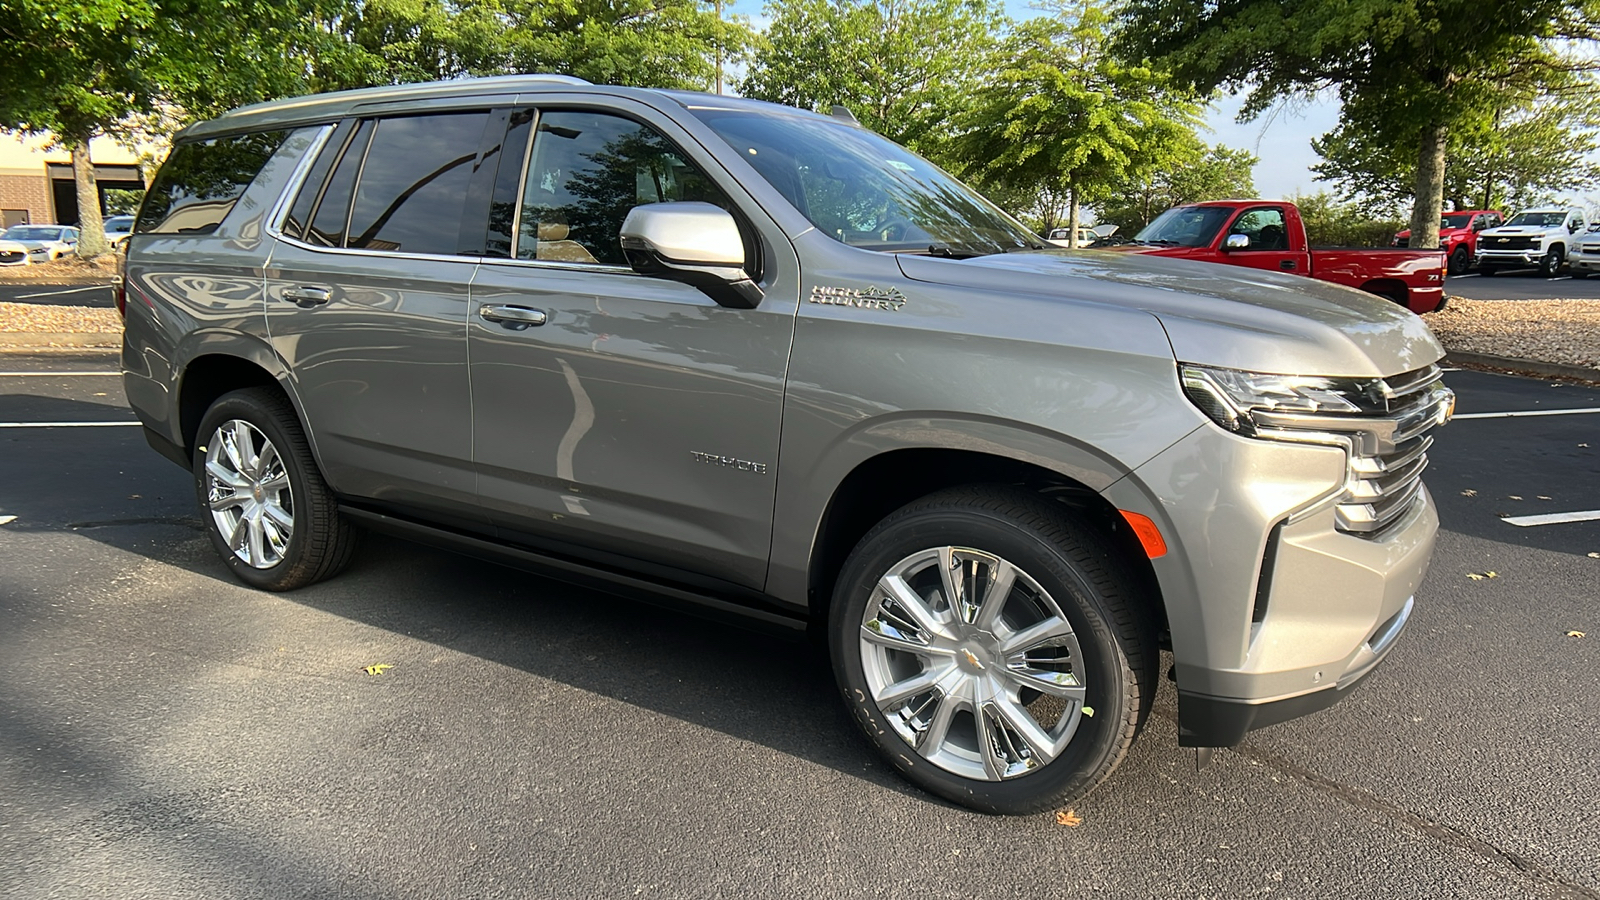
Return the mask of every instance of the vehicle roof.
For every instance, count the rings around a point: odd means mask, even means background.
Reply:
[[[666,97],[689,109],[730,109],[825,117],[795,108],[750,99],[694,92],[597,85],[568,75],[530,74],[452,80],[348,90],[276,100],[238,108],[215,118],[190,125],[175,136],[174,141],[190,140],[248,131],[285,128],[336,120],[373,106],[425,100],[514,95],[545,92],[575,92],[645,99]]]

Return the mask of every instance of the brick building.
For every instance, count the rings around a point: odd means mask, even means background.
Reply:
[[[0,130],[0,228],[21,223],[46,224],[77,224],[78,216],[70,153],[63,149],[49,147],[53,139],[48,136],[31,136]],[[138,155],[112,140],[100,137],[91,143],[91,156],[94,160],[103,213],[105,209],[105,192],[109,190],[144,190],[145,183]]]

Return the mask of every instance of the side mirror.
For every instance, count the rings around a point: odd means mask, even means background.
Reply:
[[[732,214],[713,204],[702,202],[667,202],[637,206],[630,211],[620,229],[620,243],[631,266],[636,272],[683,282],[698,288],[722,306],[745,309],[756,309],[764,294],[745,270],[745,244]]]
[[[1250,245],[1250,239],[1248,235],[1242,234],[1231,234],[1226,237],[1222,250],[1228,251],[1248,249]]]

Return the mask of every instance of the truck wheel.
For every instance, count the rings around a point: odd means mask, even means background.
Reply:
[[[1541,259],[1539,270],[1543,277],[1553,277],[1558,274],[1563,261],[1563,252],[1559,246],[1553,246]]]
[[[210,407],[201,423],[193,456],[193,468],[199,502],[212,527],[207,530],[215,547],[236,577],[250,585],[272,591],[285,591],[308,585],[337,573],[348,561],[355,546],[356,530],[341,518],[334,496],[318,470],[303,431],[291,405],[281,394],[267,388],[249,388],[225,394]]]
[[[830,647],[836,679],[855,718],[881,754],[914,784],[955,803],[992,814],[1031,814],[1076,800],[1103,781],[1123,758],[1148,713],[1156,686],[1157,646],[1135,579],[1117,551],[1064,509],[1023,490],[994,487],[949,489],[914,502],[881,521],[858,544],[843,567],[832,601]]]
[[[1465,273],[1470,265],[1470,255],[1466,244],[1461,244],[1449,254],[1447,271],[1449,275],[1457,275]]]

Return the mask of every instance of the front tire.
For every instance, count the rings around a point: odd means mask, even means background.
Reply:
[[[252,586],[271,591],[289,591],[332,576],[347,564],[355,545],[356,531],[340,516],[336,500],[317,467],[308,442],[291,405],[283,395],[269,388],[249,388],[225,394],[210,407],[200,424],[192,462],[197,494],[213,545],[237,578]]]
[[[1560,246],[1552,246],[1542,258],[1539,266],[1540,274],[1547,278],[1556,276],[1561,268],[1564,255]]]
[[[834,592],[830,622],[830,647],[836,679],[859,724],[880,753],[914,784],[955,803],[992,814],[1029,814],[1075,801],[1106,779],[1126,753],[1148,713],[1154,695],[1158,652],[1136,579],[1115,549],[1069,511],[1034,494],[1008,487],[950,489],[912,503],[883,520],[862,539],[845,564]]]
[[[1448,274],[1453,275],[1463,274],[1468,270],[1471,261],[1468,249],[1465,244],[1461,244],[1449,255],[1447,267]]]

